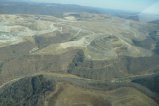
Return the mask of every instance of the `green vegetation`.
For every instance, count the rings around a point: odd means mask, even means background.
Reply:
[[[31,4],[27,4],[18,3],[18,6],[24,6],[23,10],[16,7],[14,3],[8,7],[8,5],[0,4],[0,13],[22,13],[26,15],[13,15],[1,14],[0,17],[1,24],[0,25],[0,33],[4,34],[0,40],[0,106],[158,106],[159,89],[158,84],[159,80],[159,76],[152,76],[159,72],[159,55],[158,51],[159,46],[158,29],[154,23],[146,23],[103,14],[99,14],[94,11],[90,12],[90,10],[86,7],[82,9],[77,6],[52,4],[48,6],[48,4],[43,5],[39,4],[35,6]],[[60,9],[58,11],[54,10],[52,11],[55,7]],[[16,11],[11,10],[14,6]],[[29,8],[29,12],[25,10]],[[2,39],[6,37],[8,39]]]
[[[84,60],[84,54],[82,50],[79,50],[76,54],[72,61],[73,62],[69,65],[68,72],[70,73],[74,71],[77,66],[81,65]]]
[[[0,62],[0,73],[1,73],[3,65],[3,62]]]
[[[137,106],[158,106],[158,104],[153,100],[145,94],[141,92],[131,83],[130,84],[122,83],[110,84],[112,83],[103,82],[103,83],[91,80],[82,79],[68,75],[49,74],[45,74],[32,76],[23,78],[11,83],[7,84],[0,88],[0,105],[3,106],[59,106],[82,105],[103,106],[118,106],[122,105],[129,106],[134,106],[134,104]],[[100,86],[98,85],[101,84]]]
[[[134,79],[132,82],[140,84],[146,87],[147,88],[151,89],[150,90],[159,94],[159,88],[158,84],[159,80],[159,76],[157,73],[156,75],[150,76],[149,76],[142,78]]]
[[[44,95],[46,91],[50,91],[53,90],[53,86],[51,82],[43,78],[43,76],[37,76],[33,77],[27,77],[16,82],[11,85],[6,87],[2,87],[0,91],[0,106],[43,106],[44,102]]]

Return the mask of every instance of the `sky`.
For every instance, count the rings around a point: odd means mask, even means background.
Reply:
[[[140,11],[140,12],[145,10],[146,9],[150,7],[154,4],[158,2],[158,6],[155,7],[155,10],[159,10],[159,0],[33,0],[31,1],[38,2],[44,2],[55,3],[70,4],[76,4],[86,6],[99,7],[103,8],[118,9],[123,10],[136,11]],[[151,11],[150,9],[149,11]],[[152,11],[153,13],[153,10]]]
[[[140,20],[150,22],[150,21],[159,20],[159,2],[156,3],[145,9],[141,12],[140,11],[139,18]],[[145,14],[150,14],[148,15]]]

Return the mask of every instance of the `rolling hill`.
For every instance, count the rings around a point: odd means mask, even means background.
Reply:
[[[149,23],[131,19],[117,15],[112,15],[101,12],[98,9],[73,5],[51,4],[35,4],[19,2],[4,2],[0,4],[0,106],[124,106],[158,106],[159,104],[158,100],[159,96],[158,92],[159,54],[159,25],[156,23]]]

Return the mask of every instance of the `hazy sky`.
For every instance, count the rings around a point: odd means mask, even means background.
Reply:
[[[107,8],[119,9],[124,10],[138,11],[142,11],[147,8],[148,8],[152,5],[157,2],[159,2],[159,0],[33,0],[31,1],[40,2],[46,2],[57,3],[72,4],[76,4],[88,6],[98,7]],[[159,11],[159,8],[158,9]]]

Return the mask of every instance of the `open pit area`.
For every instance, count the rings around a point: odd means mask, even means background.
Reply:
[[[148,23],[121,18],[115,16],[90,13],[80,13],[72,15],[74,13],[68,13],[62,17],[58,17],[46,15],[10,14],[0,14],[0,106],[159,106],[157,85],[159,81],[157,76],[159,72],[159,25],[154,23]],[[149,83],[144,83],[145,80],[152,81],[152,79],[156,81],[153,88],[149,88]]]

